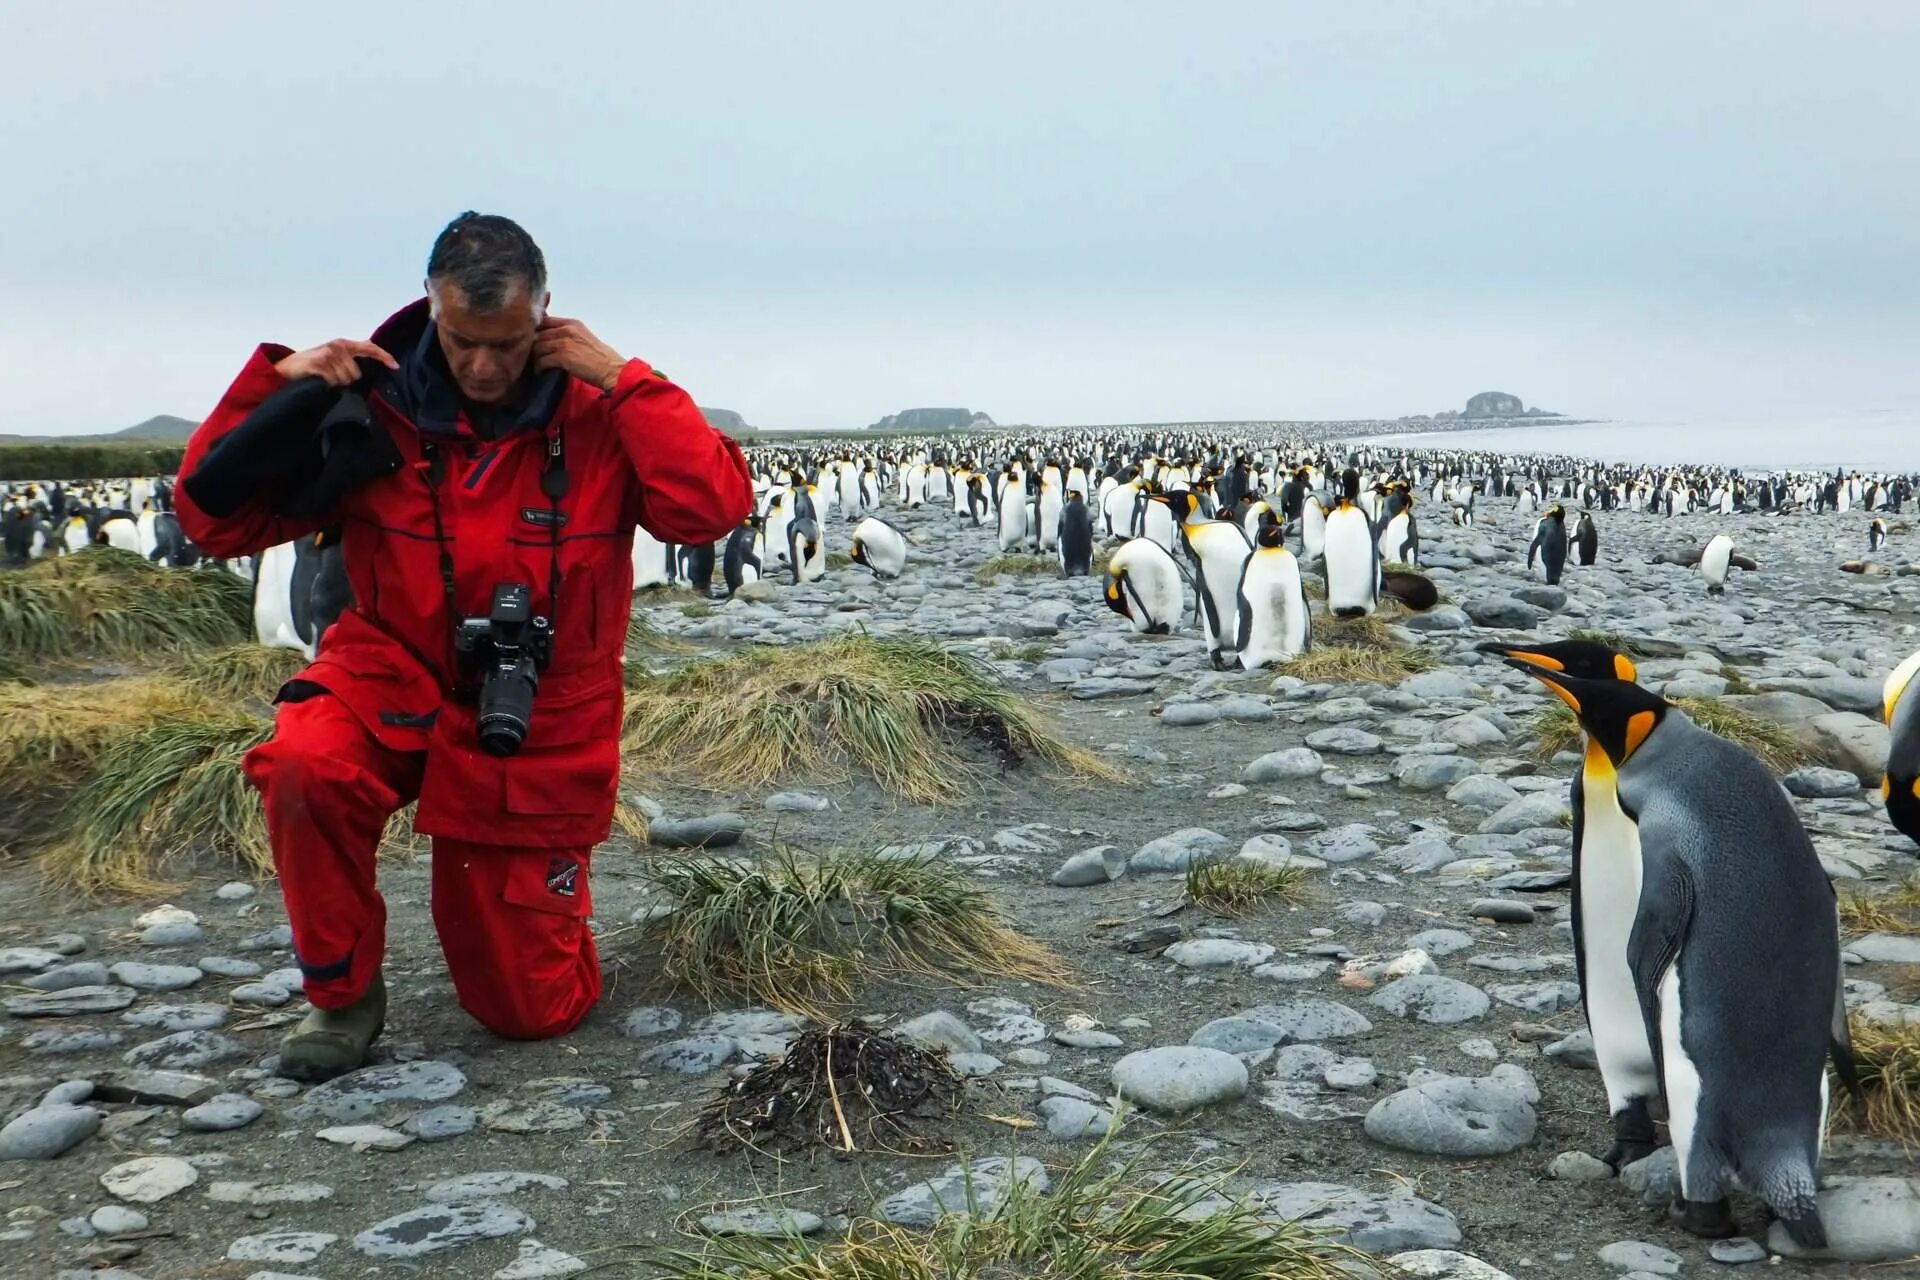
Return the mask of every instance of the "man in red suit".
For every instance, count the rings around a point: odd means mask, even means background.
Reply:
[[[750,475],[738,446],[711,428],[690,397],[643,361],[623,357],[576,320],[549,316],[545,258],[530,236],[508,218],[464,213],[440,234],[429,257],[424,296],[391,317],[366,340],[340,339],[301,351],[260,346],[189,443],[175,500],[183,530],[212,556],[244,557],[317,531],[338,542],[352,601],[321,639],[316,660],[278,693],[275,735],[247,756],[245,772],[260,792],[311,1011],[282,1045],[282,1073],[317,1080],[359,1067],[384,1023],[384,904],[374,882],[377,847],[388,816],[417,799],[415,830],[432,837],[432,914],[461,1006],[500,1036],[535,1039],[571,1031],[598,999],[602,981],[588,919],[590,850],[608,834],[616,796],[623,650],[631,604],[631,538],[636,524],[664,542],[707,543],[726,535],[751,509]]]

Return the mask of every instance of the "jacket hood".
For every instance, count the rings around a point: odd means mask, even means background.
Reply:
[[[466,417],[466,408],[440,346],[428,299],[423,296],[395,313],[374,330],[370,340],[394,356],[401,366],[398,372],[363,360],[362,365],[370,368],[363,389],[381,394],[426,437],[440,439],[476,436]],[[547,429],[565,397],[569,376],[556,368],[536,374],[528,401],[500,435],[505,436]]]

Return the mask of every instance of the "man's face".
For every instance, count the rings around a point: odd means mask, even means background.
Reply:
[[[446,283],[430,287],[438,303],[437,330],[439,344],[462,395],[469,401],[481,405],[498,403],[510,395],[527,369],[537,330],[536,302],[522,290],[496,311],[484,312],[472,309],[457,285]]]

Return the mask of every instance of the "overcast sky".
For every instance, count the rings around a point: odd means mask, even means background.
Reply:
[[[969,405],[1005,421],[1049,424],[1217,418],[1389,416],[1448,408],[1487,388],[1576,414],[1638,417],[1920,409],[1920,99],[1912,90],[1920,6],[1902,3],[1271,3],[610,3],[150,4],[0,0],[0,432],[113,430],[160,411],[203,417],[255,341],[361,336],[415,295],[432,236],[465,207],[517,217],[547,251],[557,314],[580,316],[622,351],[652,360],[702,400],[776,427],[856,427],[907,405]]]

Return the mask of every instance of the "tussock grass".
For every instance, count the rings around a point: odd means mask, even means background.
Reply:
[[[1055,556],[1023,553],[1010,553],[996,556],[988,560],[974,571],[973,578],[978,585],[992,585],[998,575],[1020,576],[1061,575],[1061,565]]]
[[[1428,652],[1402,645],[1393,634],[1391,623],[1401,612],[1384,601],[1380,613],[1344,620],[1319,612],[1312,616],[1313,645],[1302,656],[1277,666],[1276,672],[1314,683],[1365,683],[1394,684],[1413,675],[1437,668],[1437,660]]]
[[[1568,634],[1568,638],[1596,643],[1634,658],[1649,659],[1669,655],[1674,647],[1637,638],[1622,631],[1579,628],[1572,628]]]
[[[842,551],[828,551],[825,556],[825,566],[829,569],[842,569],[851,568],[854,564],[850,552]]]
[[[982,740],[1010,764],[1032,755],[1056,773],[1116,782],[1125,776],[1086,750],[1070,744],[1023,699],[1006,689],[982,662],[920,637],[851,633],[781,649],[756,648],[696,662],[655,677],[628,665],[629,690],[623,746],[630,759],[698,785],[740,790],[795,776],[813,783],[846,776],[849,766],[864,768],[888,791],[916,804],[958,799],[979,770],[954,751],[950,738],[956,733]]]
[[[1910,1146],[1920,1145],[1920,1025],[1880,1022],[1855,1016],[1850,1019],[1850,1035],[1865,1102],[1862,1108],[1836,1082],[1832,1090],[1834,1118],[1859,1130]]]
[[[280,687],[305,667],[307,661],[302,653],[290,648],[243,644],[183,660],[174,667],[171,674],[187,689],[215,701],[231,702],[248,698],[269,704]]]
[[[0,785],[0,829],[7,833],[0,846],[12,841],[25,844],[57,828],[60,802],[90,776],[104,752],[119,738],[189,712],[198,704],[176,681],[145,677],[90,684],[0,685]]]
[[[1023,1179],[1009,1179],[1004,1199],[968,1190],[976,1213],[943,1215],[929,1231],[910,1230],[865,1217],[836,1239],[726,1237],[679,1250],[647,1245],[634,1258],[664,1280],[1010,1280],[1043,1276],[1052,1280],[1343,1280],[1382,1269],[1379,1261],[1300,1226],[1263,1215],[1257,1205],[1232,1195],[1225,1175],[1212,1165],[1189,1164],[1170,1174],[1154,1174],[1145,1164],[1150,1148],[1121,1163],[1112,1158],[1113,1131],[1042,1192]]]
[[[1673,704],[1701,727],[1756,754],[1774,773],[1783,773],[1810,763],[1812,758],[1786,727],[1729,705],[1719,699],[1708,697],[1672,699]],[[1582,750],[1583,734],[1571,709],[1556,700],[1534,714],[1530,725],[1538,740],[1535,749],[1536,758],[1545,761],[1562,750]]]
[[[867,980],[927,977],[971,987],[983,979],[1006,978],[1061,986],[1067,963],[1042,945],[1014,931],[996,902],[959,868],[929,859],[895,859],[843,852],[810,859],[784,847],[760,863],[704,856],[655,864],[651,873],[661,889],[678,901],[677,911],[643,927],[667,980],[715,1003],[744,999],[817,1018],[848,1004]]]
[[[649,615],[636,611],[629,616],[624,647],[630,654],[637,651],[649,651],[659,653],[681,653],[693,651],[694,646],[680,639],[667,635]],[[682,609],[696,607],[689,604]]]
[[[1278,866],[1227,859],[1197,860],[1190,864],[1185,876],[1185,894],[1190,902],[1216,914],[1231,916],[1244,915],[1257,908],[1271,904],[1300,905],[1312,899],[1307,868],[1291,864]]]
[[[221,566],[208,565],[186,570],[156,566],[135,553],[98,545],[0,576],[0,650],[21,663],[48,663],[88,655],[130,660],[242,644],[251,636],[250,585]]]
[[[92,774],[64,805],[68,834],[41,856],[40,865],[49,878],[88,894],[153,892],[168,887],[160,875],[183,854],[202,851],[237,857],[259,873],[272,867],[261,805],[240,770],[241,756],[270,734],[270,726],[254,716],[203,707],[114,738],[101,753]]]

